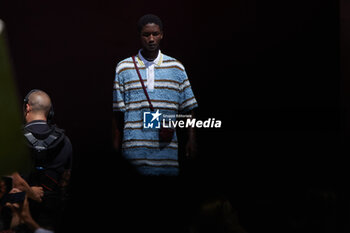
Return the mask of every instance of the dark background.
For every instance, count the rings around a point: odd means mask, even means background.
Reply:
[[[65,129],[74,146],[73,196],[65,222],[68,228],[76,230],[109,229],[138,222],[153,204],[143,204],[149,194],[148,180],[140,182],[124,162],[111,148],[112,89],[116,64],[123,59],[137,53],[139,46],[136,24],[139,17],[150,12],[160,16],[165,26],[165,36],[162,43],[162,52],[178,59],[184,64],[199,104],[196,116],[201,119],[214,118],[222,121],[222,129],[198,129],[199,157],[192,161],[182,161],[183,173],[179,179],[151,182],[153,186],[165,185],[169,193],[178,192],[180,198],[175,201],[163,197],[164,206],[182,202],[182,206],[169,216],[185,215],[184,219],[176,220],[180,225],[191,219],[193,204],[212,196],[225,195],[237,211],[241,225],[249,232],[347,232],[349,228],[349,203],[348,170],[345,161],[349,151],[346,147],[349,134],[347,111],[349,107],[348,54],[350,37],[343,28],[349,25],[350,17],[345,17],[349,4],[332,1],[265,1],[259,4],[252,0],[218,1],[181,1],[172,2],[158,1],[146,2],[124,1],[55,1],[1,0],[0,17],[5,21],[19,92],[23,98],[33,87],[48,91],[53,100],[56,123]],[[118,218],[106,212],[106,208],[124,215]],[[151,200],[157,200],[152,194]]]

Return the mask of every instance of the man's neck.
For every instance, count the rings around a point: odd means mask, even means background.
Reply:
[[[47,118],[46,117],[42,115],[38,115],[28,114],[26,117],[26,122],[29,123],[33,121],[39,121],[37,120],[47,121]]]
[[[141,49],[141,53],[144,58],[148,61],[152,61],[156,59],[158,57],[159,51],[160,50],[152,51],[147,51],[143,49],[142,51]]]

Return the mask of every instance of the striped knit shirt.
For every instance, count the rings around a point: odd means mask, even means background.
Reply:
[[[135,166],[139,173],[143,175],[178,175],[179,170],[178,155],[178,145],[176,133],[174,135],[170,143],[159,142],[159,129],[151,129],[143,127],[143,120],[144,112],[150,112],[149,104],[146,97],[136,71],[131,56],[118,64],[116,70],[116,75],[113,92],[113,111],[120,111],[124,113],[124,128],[122,148],[122,154],[131,164]],[[159,61],[154,68],[154,87],[153,91],[147,91],[154,109],[159,111],[162,115],[175,116],[179,113],[185,113],[197,107],[197,102],[191,88],[184,66],[177,60],[161,53]],[[146,68],[139,55],[136,58],[136,62],[143,80],[146,84]]]

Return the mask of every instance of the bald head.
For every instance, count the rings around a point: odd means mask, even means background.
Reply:
[[[47,93],[44,93],[46,92],[40,90],[36,90],[31,93],[30,94],[28,97],[28,103],[26,107],[27,112],[33,115],[36,115],[41,116],[46,118],[51,108],[51,100]]]

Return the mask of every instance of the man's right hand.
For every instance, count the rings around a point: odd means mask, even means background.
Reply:
[[[31,196],[30,194],[30,198],[38,202],[41,202],[42,201],[41,197],[42,198],[44,194],[43,188],[39,186],[31,186],[32,194]]]
[[[13,182],[13,188],[16,188],[22,191],[25,191],[29,198],[30,198],[38,202],[41,202],[42,200],[41,198],[44,194],[43,189],[42,187],[34,186],[30,187],[26,181],[19,175],[20,174],[16,172],[12,174]]]

